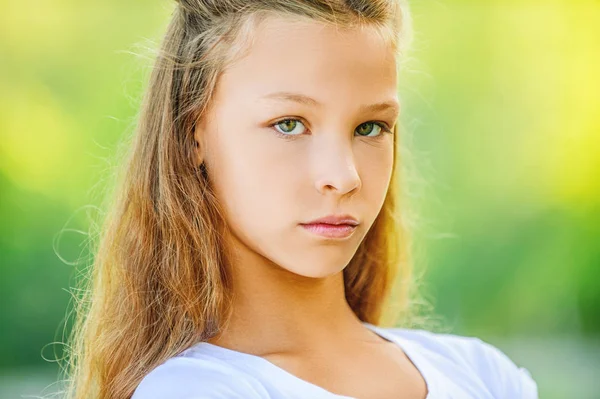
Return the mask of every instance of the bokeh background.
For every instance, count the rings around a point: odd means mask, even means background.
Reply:
[[[501,348],[518,364],[529,369],[539,385],[541,398],[600,398],[600,76],[600,1],[546,0],[412,1],[415,38],[412,55],[406,63],[401,84],[406,141],[412,141],[412,160],[420,175],[412,179],[411,198],[422,216],[417,233],[423,296],[430,300],[436,313],[454,333],[477,336]],[[0,0],[0,339],[0,398],[51,393],[59,371],[55,359],[61,356],[70,298],[69,290],[75,281],[75,269],[89,262],[87,230],[102,211],[99,207],[116,164],[122,140],[131,134],[154,45],[160,38],[175,3],[167,0],[35,0],[24,2]]]

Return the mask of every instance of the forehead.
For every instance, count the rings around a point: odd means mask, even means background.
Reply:
[[[315,97],[324,102],[331,100],[337,102],[342,98],[354,98],[360,96],[361,102],[369,99],[394,98],[396,94],[396,58],[392,47],[375,27],[368,26],[344,28],[299,17],[286,16],[276,17],[271,16],[260,22],[252,33],[252,38],[242,56],[226,68],[220,78],[219,91],[223,95],[231,95],[256,98],[278,91],[300,92]]]

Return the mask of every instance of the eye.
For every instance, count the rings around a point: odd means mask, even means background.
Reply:
[[[375,137],[382,136],[381,131],[383,130],[384,132],[391,133],[391,131],[386,124],[379,122],[369,121],[371,122],[366,122],[358,126],[355,131],[361,136],[368,137]]]
[[[281,136],[294,136],[302,134],[306,129],[303,123],[298,119],[290,118],[286,118],[288,119],[281,120],[270,125],[275,128],[276,132]]]
[[[299,119],[295,118],[286,118],[271,124],[270,127],[274,128],[278,136],[287,139],[294,139],[304,133],[307,129],[303,122]],[[382,132],[392,133],[392,131],[385,122],[370,121],[360,124],[355,130],[359,136],[379,138],[383,136]]]

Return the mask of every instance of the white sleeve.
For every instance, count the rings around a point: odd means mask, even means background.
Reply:
[[[496,347],[478,338],[471,338],[471,344],[474,345],[472,358],[476,364],[481,377],[492,391],[495,397],[500,398],[539,399],[537,385],[530,373],[526,368],[517,366],[506,354]]]
[[[437,335],[449,346],[449,350],[456,353],[456,359],[461,359],[465,362],[467,367],[471,368],[485,384],[495,398],[538,399],[537,385],[528,370],[515,364],[504,352],[492,345],[478,338],[457,336],[448,334],[441,334]]]
[[[517,366],[506,354],[496,347],[478,338],[441,333],[434,333],[423,330],[403,330],[405,335],[409,335],[414,339],[418,339],[420,343],[430,350],[469,370],[481,380],[494,398],[501,399],[507,398],[516,399],[538,399],[538,391],[536,383],[527,369]]]
[[[171,358],[148,373],[141,381],[130,399],[265,399],[265,395],[260,393],[261,389],[256,382],[231,368],[222,366],[216,363],[207,367],[206,362],[202,362],[189,358],[182,357],[178,358]]]

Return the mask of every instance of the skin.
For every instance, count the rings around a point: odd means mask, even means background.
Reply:
[[[392,175],[394,135],[367,122],[380,122],[391,130],[397,120],[399,108],[396,86],[396,60],[390,46],[371,28],[345,30],[305,19],[288,17],[270,17],[259,25],[248,53],[228,67],[220,77],[212,104],[195,129],[198,163],[205,162],[217,196],[223,205],[228,230],[226,242],[236,256],[232,268],[235,299],[233,316],[221,333],[209,341],[214,344],[262,357],[307,382],[336,393],[361,398],[424,398],[427,390],[421,375],[399,347],[368,330],[353,313],[344,296],[343,271],[372,225],[382,206]],[[343,239],[326,239],[308,231],[299,225],[330,214],[351,214],[360,223],[351,236]],[[297,118],[300,122],[286,122],[270,126],[287,118]],[[381,103],[388,105],[370,110],[362,108]],[[273,94],[282,92],[295,94],[287,97]],[[311,97],[314,101],[302,99],[297,95]]]

